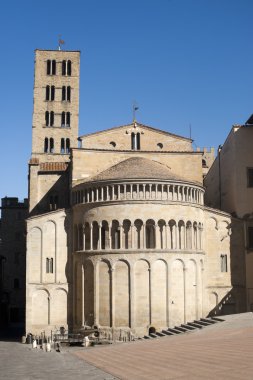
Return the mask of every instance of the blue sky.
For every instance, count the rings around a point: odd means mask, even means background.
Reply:
[[[0,164],[1,175],[0,186],[0,197],[11,196],[27,197],[27,165],[31,150],[34,56],[34,49],[57,49],[58,34],[66,41],[64,48],[68,50],[81,50],[80,112],[79,135],[132,122],[132,104],[135,99],[139,107],[136,119],[142,123],[180,135],[189,136],[190,123],[195,146],[217,146],[223,142],[232,125],[244,123],[253,111],[253,59],[252,22],[253,0],[66,0],[42,1],[11,0],[1,3],[0,22],[0,41],[1,51],[0,68],[1,90],[1,140],[2,152]]]

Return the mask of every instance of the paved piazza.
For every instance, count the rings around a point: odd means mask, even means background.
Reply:
[[[253,346],[253,313],[246,313],[241,315],[227,316],[225,322],[210,326],[199,331],[178,336],[166,337],[155,340],[125,343],[86,349],[74,348],[66,348],[60,353],[52,352],[47,354],[41,350],[31,350],[30,346],[9,342],[0,342],[0,379],[69,379],[73,378],[77,379],[98,380],[126,379],[130,380],[151,379],[205,380],[209,379],[226,380],[253,380],[253,362],[252,358]]]

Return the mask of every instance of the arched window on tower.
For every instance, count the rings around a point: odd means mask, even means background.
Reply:
[[[71,62],[69,59],[68,61],[64,60],[62,62],[62,75],[64,76],[68,75],[66,76],[71,76],[72,66]]]
[[[54,153],[54,139],[52,138],[50,138],[50,150],[49,148],[50,153]]]
[[[46,88],[46,101],[54,101],[55,97],[55,86],[51,86],[47,85]]]
[[[60,153],[63,154],[65,153],[65,139],[63,138],[61,138],[61,149]]]
[[[66,86],[62,86],[62,101],[66,101]]]
[[[54,60],[47,60],[47,75],[56,75],[56,61]]]
[[[48,138],[45,138],[44,143],[44,153],[48,153],[48,147],[49,149],[48,144]]]
[[[66,140],[66,153],[70,153],[70,140],[68,137]]]
[[[71,76],[71,72],[72,66],[71,68],[72,65],[70,60],[68,60],[67,63],[67,75],[70,76]]]
[[[70,103],[71,99],[71,88],[69,85],[67,88],[67,101],[69,101]]]
[[[54,113],[52,110],[51,112],[47,111],[45,113],[45,122],[46,126],[53,126],[54,124]]]

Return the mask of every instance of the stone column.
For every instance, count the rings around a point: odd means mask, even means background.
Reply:
[[[118,185],[118,200],[120,200],[120,185]]]
[[[155,247],[156,249],[160,249],[161,248],[160,233],[160,229],[158,224],[155,224]]]
[[[102,185],[101,190],[101,201],[104,201],[104,188]]]
[[[149,199],[153,198],[152,197],[152,184],[149,184]]]
[[[146,184],[143,184],[143,199],[146,199]]]
[[[92,202],[94,202],[94,189],[91,189]]]
[[[130,267],[130,327],[133,328],[134,328],[135,324],[135,312],[134,314],[135,307],[134,309],[135,301],[135,291],[134,276],[134,272],[132,264]]]
[[[164,188],[163,190],[164,185],[162,183],[161,185],[161,200],[163,200],[163,192]]]
[[[168,234],[169,230],[168,232],[168,227],[169,227],[167,222],[165,222],[165,247],[164,248],[168,249],[168,244],[169,246],[168,242],[169,244]]]
[[[155,184],[155,199],[157,199],[158,195],[158,186],[159,185]]]
[[[90,223],[90,250],[93,250],[93,225],[94,224]]]
[[[83,327],[85,323],[84,318],[84,266],[82,262],[82,270],[81,277],[82,275],[81,282],[81,326]]]
[[[111,240],[112,230],[112,223],[108,224],[108,226],[109,232],[108,230],[109,236],[109,240],[108,238],[109,242],[109,248],[111,251],[112,247],[112,243],[111,245],[112,241],[111,243],[112,238]]]
[[[130,184],[130,190],[131,194],[130,199],[133,199],[133,186],[134,185]]]
[[[94,325],[98,326],[99,324],[99,284],[98,266],[98,262],[94,262],[94,300]]]
[[[131,221],[131,227],[130,225],[131,233],[131,249],[134,249],[135,248],[134,239],[134,223],[133,225]]]
[[[152,306],[153,296],[152,292],[153,294],[152,287],[152,279],[151,274],[152,274],[150,266],[148,269],[149,273],[149,323],[152,324]]]
[[[172,185],[172,201],[176,200],[174,199],[175,185]]]
[[[96,200],[98,203],[99,199],[99,190],[100,189],[96,188]]]
[[[111,326],[114,327],[115,327],[115,277],[115,270],[112,266],[110,269],[110,273],[111,291]]]
[[[83,250],[84,252],[86,247],[85,246],[86,235],[85,232],[85,225],[82,226],[83,234]]]
[[[121,223],[119,226],[120,231],[120,235],[119,244],[120,245],[119,248],[122,249],[123,249],[123,226]]]
[[[140,193],[139,188],[139,184],[136,185],[137,191],[137,195],[136,199],[140,199]]]
[[[114,185],[111,186],[112,190],[112,199],[113,201],[115,196],[114,191]]]
[[[102,248],[102,236],[101,232],[102,228],[102,224],[100,222],[99,225],[99,236],[98,245],[98,249],[101,250]]]
[[[124,185],[124,197],[125,201],[127,198],[126,185],[125,183]]]
[[[143,249],[146,249],[146,226],[143,222]]]
[[[109,187],[107,184],[106,189],[106,199],[108,202],[109,198]]]
[[[184,323],[186,323],[186,307],[187,303],[186,298],[186,269],[184,266],[183,271],[183,280],[184,296]]]

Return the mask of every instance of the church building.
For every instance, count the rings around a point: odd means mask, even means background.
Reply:
[[[112,336],[116,339],[131,333],[136,336],[143,336],[152,328],[160,330],[211,315],[227,314],[245,311],[244,256],[243,243],[240,233],[242,226],[240,220],[228,213],[205,205],[203,179],[214,159],[214,151],[193,150],[191,139],[145,125],[135,120],[130,123],[78,137],[80,51],[35,50],[34,102],[32,136],[32,152],[29,164],[29,216],[27,223],[26,323],[26,333],[51,332],[63,326],[70,331],[78,331],[85,326],[97,326],[104,336]]]

